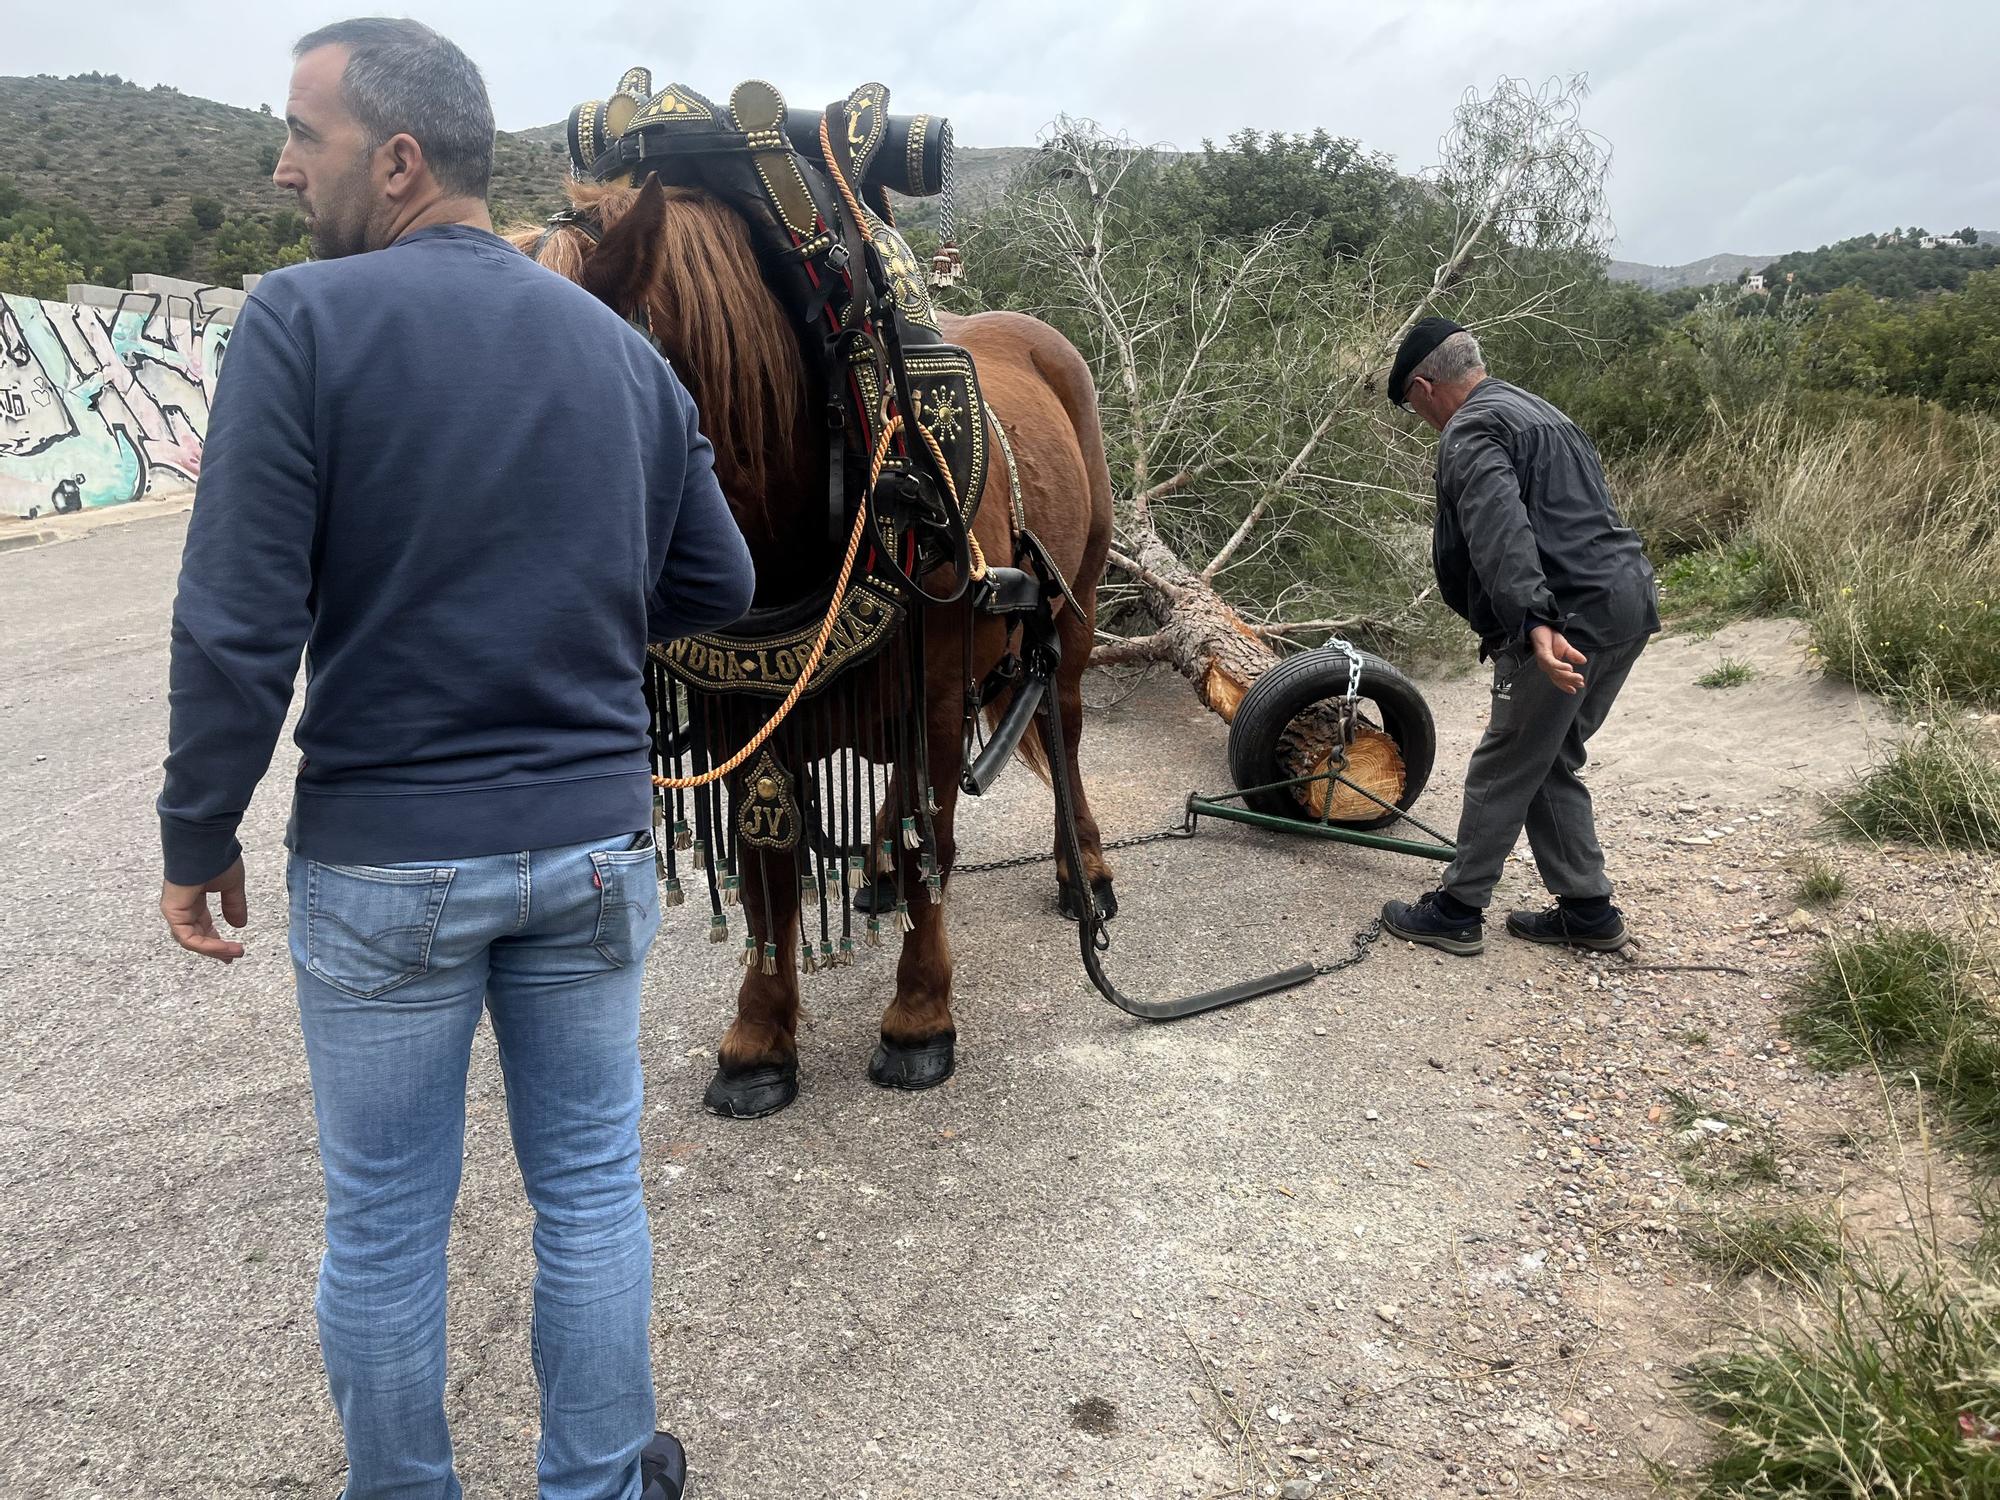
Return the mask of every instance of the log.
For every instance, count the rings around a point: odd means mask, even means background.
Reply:
[[[1277,651],[1198,573],[1186,565],[1155,533],[1144,532],[1133,554],[1143,569],[1148,605],[1160,628],[1145,644],[1148,658],[1167,662],[1193,685],[1200,700],[1226,722],[1233,722],[1242,700],[1256,680],[1278,660]],[[1330,703],[1317,705],[1299,715],[1280,742],[1278,759],[1288,776],[1301,777],[1325,772],[1339,733],[1340,713]],[[1404,789],[1404,764],[1393,738],[1366,720],[1356,723],[1346,775],[1393,805]],[[1352,789],[1328,782],[1294,789],[1295,799],[1315,818],[1325,815],[1328,790],[1333,791],[1333,821],[1373,821],[1383,810]]]
[[[1404,789],[1404,765],[1400,749],[1386,732],[1366,723],[1357,724],[1344,775],[1393,806]],[[1315,819],[1329,816],[1335,822],[1372,821],[1385,815],[1381,807],[1351,788],[1327,780],[1293,788],[1294,795]],[[1294,774],[1324,774],[1333,756],[1330,744],[1305,761],[1305,769]],[[1327,806],[1329,789],[1333,795],[1330,815]]]

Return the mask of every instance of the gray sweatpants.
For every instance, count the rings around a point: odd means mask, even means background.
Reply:
[[[1538,667],[1531,644],[1510,645],[1495,657],[1491,721],[1468,766],[1455,857],[1442,877],[1441,888],[1468,906],[1484,910],[1524,826],[1544,884],[1556,897],[1607,897],[1611,891],[1595,830],[1591,796],[1578,774],[1586,762],[1586,743],[1601,725],[1647,641],[1642,639],[1586,652],[1585,684],[1574,696],[1561,692]]]

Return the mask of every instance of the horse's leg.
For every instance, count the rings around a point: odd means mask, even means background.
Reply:
[[[1091,622],[1066,606],[1056,620],[1063,650],[1054,685],[1061,717],[1065,762],[1085,873],[1100,912],[1107,918],[1116,915],[1118,908],[1111,869],[1105,858],[1100,829],[1090,806],[1080,768],[1080,743],[1085,722],[1081,686],[1095,636]],[[1074,908],[1062,829],[1056,831],[1059,902],[1064,915],[1074,920],[1080,915]]]
[[[903,938],[895,996],[882,1017],[881,1036],[870,1063],[868,1076],[878,1085],[908,1090],[926,1089],[945,1082],[955,1068],[955,1027],[951,1010],[953,968],[943,902],[932,902],[920,873],[917,854],[897,842],[896,849],[913,927]],[[954,826],[960,753],[958,697],[933,690],[929,697],[929,772],[940,810],[932,818],[939,875],[947,887],[956,852]]]
[[[797,1098],[797,1033],[800,993],[795,957],[800,898],[793,857],[788,853],[769,854],[747,847],[742,850],[742,904],[750,934],[759,944],[760,959],[766,945],[776,945],[775,974],[762,973],[761,962],[746,973],[738,993],[738,1014],[724,1036],[719,1053],[719,1065],[704,1096],[704,1104],[715,1113],[738,1118],[754,1118],[773,1114]]]

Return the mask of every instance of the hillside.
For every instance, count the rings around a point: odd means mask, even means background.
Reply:
[[[83,75],[66,79],[45,76],[0,78],[0,188],[0,235],[50,229],[80,276],[122,284],[135,272],[158,272],[233,285],[244,271],[268,269],[294,250],[300,230],[294,200],[269,180],[285,135],[282,122],[272,115],[187,95],[165,85],[144,89],[110,75]],[[538,219],[562,205],[566,168],[563,124],[498,133],[492,196],[495,220],[502,225]],[[996,193],[1033,148],[961,148],[958,157],[959,204],[971,208]],[[931,229],[937,220],[934,201],[898,200],[899,218],[914,228]]]
[[[0,137],[0,174],[12,178],[27,195],[48,204],[66,203],[89,217],[135,232],[166,231],[188,217],[194,196],[213,196],[239,215],[277,210],[290,204],[269,182],[262,154],[283,144],[284,127],[272,117],[183,95],[166,88],[143,90],[131,84],[0,76],[0,113],[11,125]]]
[[[1736,281],[1745,272],[1763,271],[1775,285],[1790,272],[1799,288],[1817,295],[1857,281],[1878,297],[1904,298],[1935,291],[1960,289],[1970,273],[1999,266],[2000,231],[1975,231],[1976,247],[1966,250],[1922,248],[1920,231],[1909,231],[1900,242],[1883,245],[1877,235],[1863,235],[1808,251],[1796,251],[1777,256],[1716,255],[1680,266],[1661,266],[1617,260],[1609,262],[1606,275],[1613,281],[1635,283],[1658,293]]]
[[[285,131],[274,116],[198,98],[165,86],[143,89],[111,77],[0,77],[0,180],[11,179],[21,195],[59,226],[58,236],[83,273],[122,282],[133,270],[233,281],[245,269],[265,269],[280,244],[298,235],[294,199],[269,181]],[[493,186],[496,217],[504,220],[540,216],[560,205],[565,169],[558,126],[530,134],[499,133]]]
[[[1774,259],[1764,270],[1772,286],[1788,282],[1807,294],[1823,294],[1854,284],[1876,297],[1902,301],[1939,292],[1962,290],[1973,273],[2000,268],[2000,253],[1981,231],[1958,231],[1959,237],[1975,242],[1965,247],[1940,245],[1925,248],[1923,231],[1911,230],[1896,236],[1862,235],[1808,251],[1797,251]]]
[[[1735,281],[1741,273],[1762,268],[1772,257],[1724,253],[1676,266],[1662,266],[1618,260],[1609,261],[1606,273],[1611,281],[1636,283],[1651,291],[1663,292]]]
[[[80,275],[121,285],[133,272],[150,271],[234,284],[239,275],[297,257],[300,229],[293,200],[268,180],[285,132],[273,115],[186,95],[164,84],[147,90],[107,74],[68,78],[0,76],[0,192],[0,235],[50,228]],[[1815,292],[1856,279],[1887,296],[1960,285],[1967,272],[1995,263],[1995,251],[1924,252],[1911,245],[1877,251],[1870,236],[1780,258],[1726,253],[1671,267],[1613,259],[1608,277],[1662,293],[1736,281],[1745,271],[1791,269]],[[566,170],[563,124],[555,123],[497,135],[493,193],[494,218],[503,225],[538,219],[562,204]],[[975,215],[1035,153],[1035,147],[960,147],[957,156],[958,208]],[[897,199],[898,221],[921,236],[935,232],[939,201]],[[1981,231],[1983,246],[2000,244],[2000,233]]]

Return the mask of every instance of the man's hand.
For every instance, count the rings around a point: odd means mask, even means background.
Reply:
[[[184,949],[228,964],[245,955],[243,944],[221,938],[207,900],[209,893],[220,893],[222,914],[232,927],[242,929],[249,922],[243,861],[239,858],[226,871],[200,886],[164,883],[159,907],[175,941]]]
[[[1560,631],[1545,625],[1535,625],[1530,632],[1537,664],[1554,685],[1567,694],[1574,694],[1585,685],[1585,678],[1575,668],[1587,664],[1587,658],[1567,641]]]

